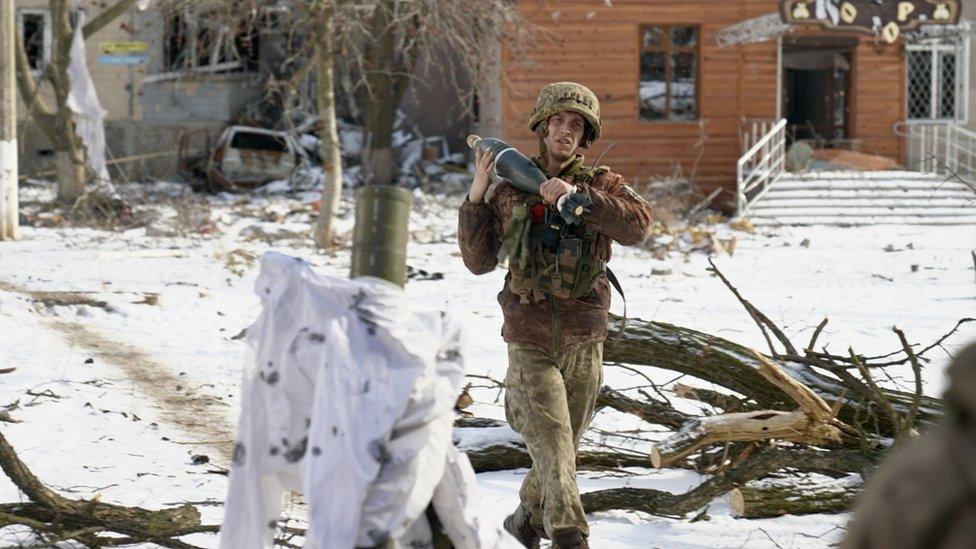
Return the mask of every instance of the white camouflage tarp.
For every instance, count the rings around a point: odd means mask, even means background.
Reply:
[[[401,288],[375,278],[350,280],[317,276],[302,260],[274,253],[263,255],[256,290],[264,304],[260,318],[246,331],[251,357],[244,377],[242,410],[231,470],[225,522],[221,531],[221,548],[230,549],[270,547],[284,490],[301,490],[308,504],[309,524],[305,548],[340,549],[377,545],[391,539],[394,547],[430,547],[431,533],[424,513],[431,502],[456,548],[520,547],[515,540],[496,525],[485,527],[475,511],[474,473],[466,457],[452,446],[453,407],[464,379],[461,328],[443,312],[414,313]]]

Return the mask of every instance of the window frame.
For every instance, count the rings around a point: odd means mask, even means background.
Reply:
[[[23,42],[25,17],[30,15],[41,16],[43,20],[42,37],[41,58],[37,69],[31,69],[32,76],[36,77],[41,74],[50,63],[52,58],[52,44],[53,38],[52,15],[50,10],[42,8],[19,8],[16,12],[16,31],[17,35]]]
[[[228,73],[241,74],[255,74],[259,72],[260,54],[256,47],[254,60],[250,61],[242,55],[236,42],[240,35],[229,25],[225,23],[214,29],[201,24],[200,20],[220,8],[205,2],[199,5],[182,7],[163,13],[163,42],[160,75]],[[183,35],[184,44],[182,50],[188,53],[188,57],[179,62],[172,58],[170,39],[172,34]],[[203,32],[211,33],[214,43],[202,57],[198,46]],[[261,32],[255,24],[250,36],[259,40]],[[228,53],[233,54],[237,60],[221,61],[221,56]]]
[[[904,117],[906,122],[916,124],[948,124],[953,123],[964,124],[968,122],[969,112],[970,42],[967,36],[957,44],[940,42],[905,45],[905,110]],[[911,90],[911,71],[909,65],[910,59],[909,52],[922,52],[930,56],[930,104],[928,108],[928,117],[918,118],[910,118]],[[955,103],[952,117],[941,118],[932,116],[938,112],[938,100],[943,89],[941,65],[941,53],[949,52],[955,54]]]
[[[703,40],[701,23],[642,23],[638,25],[637,42],[637,107],[638,121],[646,123],[666,123],[670,124],[693,123],[697,124],[702,119],[701,108],[702,48]],[[672,70],[670,60],[671,52],[686,52],[695,54],[695,114],[694,118],[683,120],[668,118],[671,114],[671,98]],[[642,64],[642,54],[651,52],[664,53],[665,59],[665,94],[664,103],[666,116],[662,118],[647,118],[642,115],[641,110],[640,89]],[[694,28],[696,35],[695,45],[673,48],[671,42],[671,32],[672,28]],[[648,47],[643,44],[644,31],[649,28],[661,28],[664,39],[661,47]]]

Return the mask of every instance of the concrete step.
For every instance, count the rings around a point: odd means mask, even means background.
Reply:
[[[844,211],[873,209],[880,210],[922,211],[931,210],[950,210],[976,214],[976,200],[971,202],[961,201],[879,201],[865,200],[856,202],[850,201],[842,203],[827,201],[761,201],[750,208],[750,212],[765,212],[783,209],[804,209],[822,211],[845,210]]]
[[[888,217],[858,216],[845,216],[811,215],[802,217],[788,218],[769,218],[761,217],[757,218],[749,217],[753,225],[759,227],[784,226],[852,226],[891,225],[917,225],[958,226],[976,226],[976,215],[968,218],[946,217],[892,216]],[[973,234],[970,238],[976,238],[976,229]]]
[[[802,180],[814,180],[818,181],[831,180],[890,180],[894,179],[907,180],[936,180],[947,179],[948,175],[930,174],[912,171],[813,171],[804,173],[788,172],[784,174],[783,179]]]
[[[782,179],[770,188],[768,192],[783,191],[817,191],[830,190],[908,192],[929,191],[967,192],[976,196],[976,190],[958,182],[941,180],[914,181],[900,180],[887,181],[883,180],[840,180],[818,181]]]
[[[952,208],[908,209],[892,209],[883,207],[831,208],[796,206],[788,208],[778,208],[750,209],[747,215],[754,217],[794,217],[814,215],[819,216],[846,215],[862,215],[878,217],[901,216],[909,216],[930,217],[934,216],[947,217],[976,217],[976,209]]]
[[[821,224],[840,225],[905,224],[976,225],[976,190],[961,182],[943,176],[910,172],[849,172],[814,172],[803,174],[787,174],[751,206],[746,216],[759,225],[812,225]]]
[[[953,192],[949,191],[941,193],[928,191],[921,191],[905,193],[878,192],[866,191],[800,191],[794,192],[773,190],[763,196],[756,204],[762,204],[782,202],[809,201],[844,204],[853,201],[871,201],[914,202],[941,201],[960,202],[976,206],[976,193]]]

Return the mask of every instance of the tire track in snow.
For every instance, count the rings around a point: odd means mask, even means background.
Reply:
[[[167,366],[136,346],[107,337],[81,323],[49,318],[45,324],[58,332],[71,346],[85,349],[100,360],[124,372],[129,380],[135,383],[139,392],[152,399],[159,409],[159,419],[183,432],[204,447],[212,449],[216,454],[216,464],[229,467],[236,429],[231,419],[221,412],[224,402],[213,396],[187,389],[177,390],[187,383]],[[56,292],[30,290],[14,284],[0,281],[0,291],[21,294],[35,302],[50,303],[53,295],[55,305],[83,305],[105,307],[102,303],[81,292],[60,291]],[[301,495],[288,491],[282,501],[282,516],[297,520],[299,524],[307,520],[307,508]]]
[[[226,404],[218,398],[199,391],[186,388],[186,380],[177,375],[169,366],[155,359],[147,352],[133,345],[104,335],[84,324],[51,317],[44,322],[48,327],[58,332],[71,346],[84,349],[99,360],[122,371],[127,379],[135,384],[138,392],[150,398],[159,410],[159,419],[183,432],[200,444],[213,450],[219,457],[219,464],[227,466],[230,462],[235,429],[232,420],[221,410]],[[98,306],[89,295],[78,292],[56,292],[34,291],[11,283],[0,281],[0,290],[25,296],[35,303],[44,301],[57,294],[59,305],[89,305]]]

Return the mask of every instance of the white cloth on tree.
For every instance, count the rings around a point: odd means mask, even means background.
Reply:
[[[395,547],[429,546],[432,538],[424,511],[432,503],[449,537],[457,548],[519,547],[502,529],[481,524],[474,508],[474,474],[469,461],[452,446],[453,407],[464,377],[461,329],[446,313],[413,313],[401,289],[380,279],[366,278],[351,280],[318,276],[302,260],[270,252],[262,257],[256,287],[264,310],[247,332],[250,356],[243,383],[243,402],[231,469],[225,521],[221,531],[221,548],[245,549],[271,546],[284,490],[303,491],[308,504],[309,524],[305,548],[338,549],[378,545],[390,539]]]
[[[95,174],[99,183],[107,185],[110,183],[106,160],[106,145],[104,131],[104,118],[107,112],[101,107],[93,81],[87,67],[83,28],[85,21],[85,11],[79,11],[70,51],[70,60],[66,71],[69,78],[70,88],[66,104],[75,115],[75,131],[86,149],[88,165]]]

